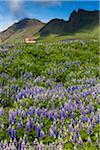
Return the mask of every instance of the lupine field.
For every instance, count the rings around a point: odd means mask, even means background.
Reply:
[[[100,89],[99,82],[99,49],[98,42],[86,42],[79,41],[75,42],[67,43],[66,42],[47,44],[22,45],[8,46],[1,46],[0,49],[0,150],[99,150],[99,127],[100,129],[99,120],[99,105],[99,93]]]

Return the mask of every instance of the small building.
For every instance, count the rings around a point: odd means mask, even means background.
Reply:
[[[36,39],[33,39],[33,37],[27,37],[25,41],[27,43],[36,43]]]

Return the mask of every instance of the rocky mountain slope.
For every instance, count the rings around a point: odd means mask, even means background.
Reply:
[[[40,30],[40,35],[42,36],[46,36],[50,34],[54,34],[63,35],[74,33],[82,29],[90,27],[88,28],[94,28],[94,27],[99,25],[99,11],[88,11],[81,9],[80,9],[77,11],[74,10],[71,14],[68,21],[66,21],[59,19],[54,19],[49,22],[41,29]]]

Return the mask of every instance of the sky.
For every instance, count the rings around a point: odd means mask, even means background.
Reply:
[[[56,1],[58,0],[49,0],[51,1],[45,0],[0,0],[0,31],[2,31],[6,29],[14,23],[19,21],[20,20],[24,18],[35,18],[40,20],[43,22],[47,22],[54,18],[59,18],[61,19],[68,20],[70,15],[74,9],[75,10],[77,11],[79,8],[87,10],[100,10],[99,4],[99,0],[65,0],[67,1],[62,0]]]

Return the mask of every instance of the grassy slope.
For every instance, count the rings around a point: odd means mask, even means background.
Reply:
[[[39,38],[39,42],[54,42],[62,40],[72,39],[87,40],[98,40],[99,37],[100,27],[93,27],[95,28],[90,29],[92,28],[89,29],[89,28],[81,30],[76,33],[71,34],[62,36],[60,36],[52,34],[49,36],[45,37],[41,37]]]
[[[41,26],[42,25],[39,25],[35,27],[31,27],[26,29],[22,31],[18,31],[9,38],[11,39],[8,39],[4,42],[7,43],[23,43],[24,42],[26,37],[28,36],[32,36],[30,35],[34,36],[34,34],[40,30]],[[36,36],[35,37],[36,39]]]
[[[24,30],[20,32],[20,31],[17,32],[10,37],[10,39],[6,40],[5,43],[23,43],[25,42],[25,38],[29,35],[31,35],[35,38],[37,38],[39,43],[44,42],[49,43],[53,42],[66,40],[71,39],[87,40],[97,40],[99,39],[100,25],[99,27],[89,28],[88,27],[85,29],[80,30],[76,33],[71,34],[62,36],[52,34],[48,36],[44,37],[40,37],[39,33],[38,32],[41,27],[42,26],[39,26],[35,28],[31,27],[32,28],[27,28],[27,30]]]

